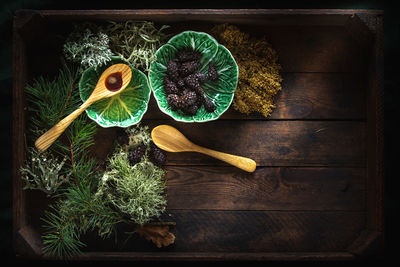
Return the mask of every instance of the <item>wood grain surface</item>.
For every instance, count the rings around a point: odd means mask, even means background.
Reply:
[[[177,167],[169,167],[166,179],[167,183],[168,209],[188,209],[239,210],[333,210],[360,211],[365,209],[365,170],[361,168],[309,168],[279,167],[275,168],[265,167],[258,168],[254,174],[238,172],[233,167],[208,167],[198,166],[189,168],[181,166]]]
[[[360,167],[365,166],[365,123],[349,121],[309,121],[297,120],[293,121],[251,120],[240,121],[221,120],[203,124],[184,124],[173,121],[168,121],[169,124],[177,128],[190,140],[202,146],[228,153],[251,158],[257,162],[257,166],[356,166]],[[190,152],[168,153],[168,165],[223,165],[224,163],[204,155]],[[163,121],[152,120],[145,123],[151,127],[167,122]]]

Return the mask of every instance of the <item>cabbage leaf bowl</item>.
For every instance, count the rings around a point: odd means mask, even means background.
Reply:
[[[151,64],[149,74],[148,73],[150,86],[159,108],[163,112],[177,121],[184,122],[205,122],[218,119],[230,106],[234,97],[234,93],[237,87],[239,70],[235,60],[229,50],[224,46],[220,44],[210,35],[203,32],[186,31],[174,36],[165,44],[158,49],[156,53],[156,60]],[[190,116],[179,110],[173,110],[167,102],[167,95],[165,91],[163,82],[164,78],[167,74],[167,63],[176,57],[177,51],[184,48],[191,48],[201,53],[203,57],[199,60],[201,65],[198,71],[207,74],[209,64],[212,63],[216,66],[219,77],[217,82],[208,81],[201,86],[206,96],[211,99],[216,107],[215,112],[207,113],[203,105],[194,116]]]
[[[118,57],[113,56],[109,62],[105,65],[97,68],[91,67],[85,70],[79,83],[80,96],[83,102],[87,100],[96,86],[98,80],[105,69],[114,64],[123,63],[129,65],[132,70],[132,79],[124,91],[119,94],[98,101],[89,106],[86,110],[87,116],[96,122],[103,128],[114,127],[128,127],[139,123],[147,110],[151,92],[147,77],[143,72],[133,68],[130,64]]]

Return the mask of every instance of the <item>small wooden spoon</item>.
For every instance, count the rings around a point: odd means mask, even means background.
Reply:
[[[153,142],[160,148],[167,151],[172,152],[197,152],[205,154],[221,160],[248,172],[254,172],[256,168],[256,163],[254,160],[247,158],[216,151],[196,145],[189,140],[179,131],[175,128],[171,126],[167,125],[159,125],[152,130],[151,135]]]
[[[93,103],[98,100],[110,97],[120,93],[125,89],[131,80],[132,76],[132,72],[130,67],[125,64],[114,64],[105,70],[100,77],[96,86],[92,93],[89,97],[79,108],[63,119],[41,136],[36,140],[35,145],[38,150],[43,151],[47,149],[64,131],[83,111]],[[110,75],[114,75],[122,77],[122,82],[120,87],[118,90],[113,89],[112,91],[108,89],[106,83],[109,83],[110,87],[112,82],[118,82],[118,79]]]

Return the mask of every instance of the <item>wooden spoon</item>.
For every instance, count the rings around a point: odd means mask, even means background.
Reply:
[[[95,88],[92,93],[89,97],[79,108],[63,119],[41,136],[36,140],[35,145],[38,150],[43,151],[47,149],[64,131],[83,111],[93,103],[98,100],[110,97],[120,93],[125,89],[131,80],[132,76],[132,72],[130,67],[125,64],[114,64],[108,68],[104,71],[99,79]],[[115,87],[116,83],[118,85],[119,89]],[[106,88],[109,86],[110,90]]]
[[[189,140],[179,131],[175,128],[171,126],[167,125],[159,125],[152,130],[151,135],[153,142],[160,148],[167,151],[172,152],[197,152],[205,154],[221,160],[248,172],[253,172],[256,168],[256,163],[254,160],[247,158],[216,151],[196,145]]]

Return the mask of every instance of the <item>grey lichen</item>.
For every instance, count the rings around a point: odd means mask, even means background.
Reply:
[[[95,67],[104,65],[111,60],[112,52],[109,47],[109,38],[106,33],[100,32],[93,32],[87,27],[83,32],[78,28],[71,33],[64,45],[64,54],[66,58],[74,62],[80,63],[83,70],[89,67],[95,66]]]
[[[36,189],[40,190],[44,192],[48,195],[55,193],[59,186],[64,183],[68,181],[68,174],[63,172],[63,167],[66,161],[66,157],[61,161],[52,154],[45,152],[40,152],[33,148],[28,148],[28,158],[23,165],[20,170],[22,178],[25,184],[23,189]]]
[[[128,150],[135,147],[140,144],[145,144],[143,145],[149,146],[152,139],[151,138],[149,131],[149,127],[145,125],[141,126],[142,125],[138,125],[135,127],[130,127],[125,130],[129,138],[129,142],[126,148],[126,150]]]

